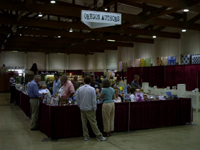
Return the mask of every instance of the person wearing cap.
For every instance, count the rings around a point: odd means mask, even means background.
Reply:
[[[92,81],[91,86],[94,88],[96,89],[94,90],[99,89],[100,93],[101,92],[101,88],[99,83],[96,81],[95,82],[95,77],[96,76],[92,75],[91,76]]]
[[[75,75],[74,80],[71,81],[74,86],[75,90],[77,90],[80,86],[80,82],[78,82],[78,77],[76,76]]]
[[[53,92],[52,96],[55,97],[57,93],[59,88],[60,88],[61,84],[60,77],[59,79],[60,74],[58,73],[57,72],[54,76],[55,79],[53,83]]]

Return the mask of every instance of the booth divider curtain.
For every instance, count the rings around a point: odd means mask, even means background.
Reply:
[[[186,90],[188,90],[190,91],[200,87],[200,79],[199,81],[200,75],[200,65],[195,65],[183,65],[167,66],[163,66],[143,67],[136,67],[128,68],[127,73],[127,83],[129,84],[133,81],[134,77],[135,74],[139,75],[141,80],[139,81],[141,85],[142,82],[149,82],[149,86],[156,86],[160,88],[166,87],[168,86],[172,87],[173,86],[177,86],[177,84],[186,84]]]

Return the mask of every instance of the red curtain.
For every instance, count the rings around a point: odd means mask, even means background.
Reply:
[[[152,86],[156,86],[162,88],[168,86],[170,86],[172,89],[172,86],[177,86],[177,84],[186,84],[186,90],[193,90],[198,87],[200,87],[200,65],[179,65],[175,66],[164,66],[144,67],[132,67],[127,69],[127,83],[129,83],[130,84],[134,78],[135,73],[136,74],[140,76],[140,84],[142,80],[144,82],[149,82],[149,85]]]
[[[174,78],[175,74],[175,66],[166,66],[165,71],[165,84],[166,88],[168,86],[170,86],[171,89],[173,85],[174,87],[175,83],[175,76]]]

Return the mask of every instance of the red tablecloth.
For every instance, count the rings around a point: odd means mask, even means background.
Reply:
[[[131,130],[138,129],[153,128],[167,126],[182,125],[187,122],[191,122],[192,118],[191,112],[191,99],[181,98],[177,100],[151,101],[147,102],[134,102],[130,103],[130,125],[129,129]],[[82,136],[82,127],[79,108],[76,106],[49,106],[41,103],[40,129],[49,137],[56,138],[60,138],[78,136]],[[128,129],[129,105],[129,103],[115,103],[115,131],[127,131]],[[97,111],[96,115],[99,128],[102,132],[103,127],[101,109],[101,105],[98,105]]]
[[[21,108],[24,112],[26,115],[27,116],[30,118],[31,116],[30,103],[30,97],[22,92],[21,93]]]
[[[20,106],[20,103],[21,91],[20,91],[16,89],[15,92],[15,101],[18,106]]]

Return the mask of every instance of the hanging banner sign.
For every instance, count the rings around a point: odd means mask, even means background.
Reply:
[[[88,26],[93,29],[96,28],[106,27],[110,26],[121,25],[122,19],[122,17],[120,13],[114,13],[106,12],[94,11],[82,10],[81,15],[81,21]]]

